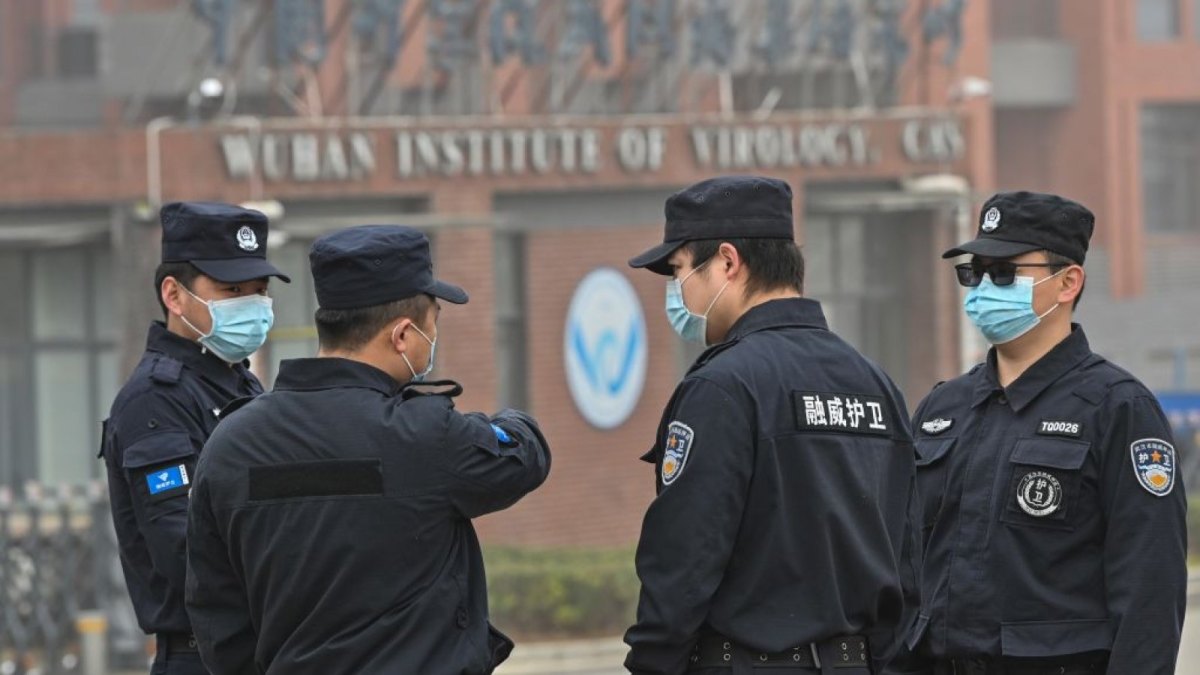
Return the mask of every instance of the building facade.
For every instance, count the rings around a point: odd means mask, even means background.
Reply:
[[[1200,236],[1191,208],[1200,187],[1199,81],[1200,27],[1192,0],[883,1],[507,0],[253,2],[246,0],[0,0],[0,246],[5,321],[0,322],[0,484],[97,480],[99,420],[142,348],[146,326],[158,313],[151,282],[158,255],[157,206],[175,199],[259,204],[273,217],[270,256],[295,281],[273,285],[277,324],[254,366],[269,384],[280,360],[316,352],[307,248],[316,236],[341,226],[379,222],[416,225],[431,235],[439,275],[470,290],[473,302],[442,313],[437,375],[463,381],[462,409],[526,408],[539,418],[557,454],[548,485],[512,510],[483,520],[489,542],[552,546],[624,546],[633,542],[654,483],[640,456],[651,444],[660,409],[698,349],[679,343],[662,315],[665,279],[627,269],[625,259],[662,237],[662,201],[677,188],[719,173],[763,173],[789,180],[808,267],[805,293],[822,301],[834,328],[892,373],[914,405],[930,387],[978,358],[983,345],[963,326],[957,285],[939,252],[973,232],[977,205],[997,187],[1061,191],[1095,208],[1100,224],[1081,315],[1099,344],[1159,388],[1196,386],[1178,371],[1198,349],[1175,302],[1196,302],[1197,266],[1186,261]],[[1159,321],[1179,329],[1138,330]]]

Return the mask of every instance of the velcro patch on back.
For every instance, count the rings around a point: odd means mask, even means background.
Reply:
[[[378,459],[357,459],[353,460],[327,460],[249,467],[249,502],[312,497],[351,496],[378,496],[383,494],[382,460]]]
[[[832,432],[892,436],[893,424],[883,397],[870,395],[796,391],[792,393],[796,427],[799,431],[822,432]]]

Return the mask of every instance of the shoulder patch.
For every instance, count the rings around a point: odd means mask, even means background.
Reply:
[[[686,464],[694,439],[694,432],[689,426],[677,421],[673,421],[668,425],[667,437],[664,443],[664,451],[661,469],[661,481],[664,486],[670,485],[682,472]]]
[[[922,431],[929,435],[938,435],[950,429],[954,425],[954,420],[939,417],[925,422],[921,425]]]
[[[1131,457],[1135,474],[1139,484],[1151,494],[1157,497],[1164,497],[1172,491],[1176,478],[1176,454],[1173,445],[1162,439],[1149,438],[1135,441],[1130,445]]]

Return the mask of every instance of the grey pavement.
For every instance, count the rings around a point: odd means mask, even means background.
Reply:
[[[518,644],[509,660],[496,671],[496,675],[625,675],[626,671],[621,666],[626,653],[626,647],[618,636],[598,639]],[[1176,675],[1200,675],[1200,570],[1191,577],[1188,614],[1184,627],[1184,635],[1177,667]],[[133,673],[120,673],[115,675],[136,675]]]
[[[527,644],[517,646],[510,661],[496,671],[496,675],[623,675],[627,672],[621,666],[627,649],[618,637],[593,640]],[[1190,581],[1189,604],[1179,658],[1175,675],[1200,675],[1200,571],[1195,571]]]

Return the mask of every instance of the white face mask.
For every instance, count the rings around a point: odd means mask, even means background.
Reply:
[[[419,328],[414,323],[409,326],[418,332],[430,345],[430,354],[428,363],[425,369],[419,373],[415,369],[406,354],[400,354],[412,374],[411,382],[423,382],[434,369],[437,343],[437,338],[431,339]],[[395,328],[392,337],[395,342]],[[396,328],[400,328],[398,324]]]
[[[692,276],[709,264],[710,260],[695,268],[681,279],[671,279],[667,281],[665,309],[668,319],[676,333],[686,341],[700,343],[706,343],[706,333],[708,316],[713,307],[729,285],[728,281],[724,284],[708,305],[703,314],[694,314],[687,307],[684,301],[682,289],[684,283]]]
[[[229,363],[238,363],[249,357],[265,343],[274,320],[271,297],[258,294],[221,300],[204,300],[180,284],[183,290],[207,307],[211,321],[211,330],[206,334],[196,328],[184,315],[180,315],[181,321],[199,335],[198,342],[204,347],[223,360]]]
[[[1065,269],[1035,282],[1032,277],[1017,276],[1012,284],[1005,286],[996,286],[988,275],[984,276],[980,284],[969,292],[964,300],[964,309],[969,318],[991,344],[1005,344],[1025,335],[1039,324],[1041,320],[1061,306],[1056,304],[1039,316],[1033,308],[1034,287],[1061,275]]]

